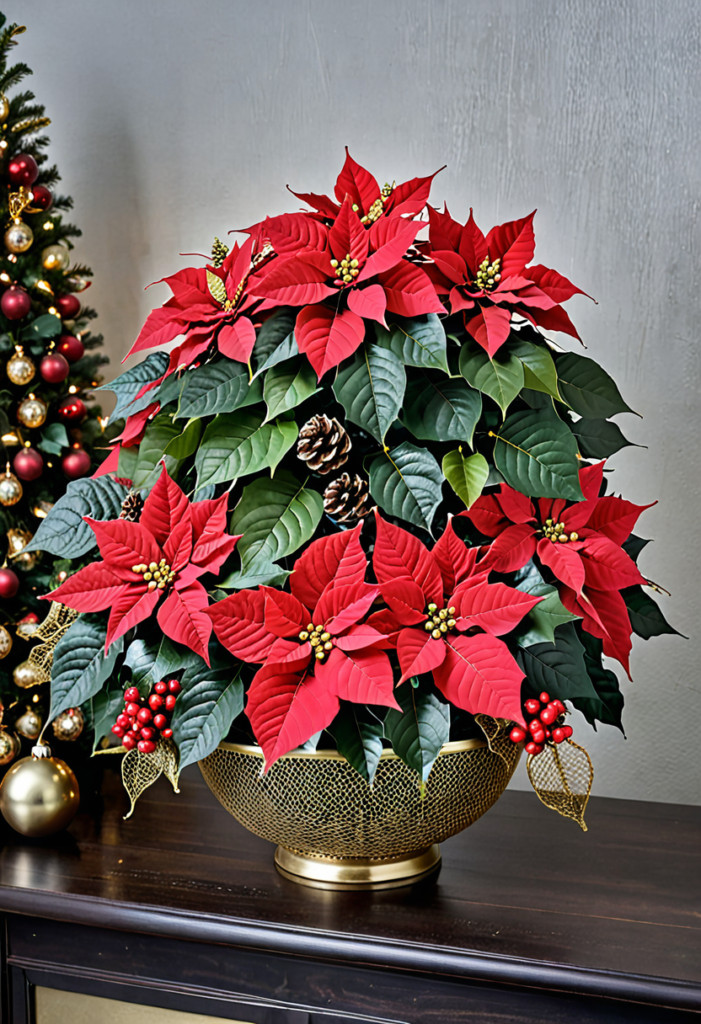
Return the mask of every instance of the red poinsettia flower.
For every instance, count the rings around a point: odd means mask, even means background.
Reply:
[[[291,594],[268,586],[255,590],[242,590],[213,605],[208,612],[218,638],[232,654],[244,661],[262,665],[251,682],[245,709],[257,740],[264,752],[267,766],[329,725],[339,711],[341,699],[357,703],[397,707],[393,692],[393,673],[387,654],[376,646],[385,642],[385,636],[364,621],[380,589],[364,582],[367,562],[359,541],[360,528],[320,539],[312,543],[297,561],[290,579]]]
[[[216,574],[234,549],[238,537],[226,534],[227,494],[215,499],[192,503],[164,469],[146,499],[138,523],[122,519],[98,521],[85,517],[95,535],[102,559],[80,569],[46,597],[81,612],[95,612],[111,608],[106,637],[106,648],[131,628],[149,617],[158,605],[157,621],[163,632],[173,640],[189,647],[209,662],[207,646],[212,630],[211,620],[204,612],[208,604],[207,590],[198,579],[206,573]]]
[[[447,296],[451,312],[463,311],[467,330],[492,358],[509,336],[512,312],[546,329],[561,331],[579,339],[576,329],[560,304],[577,293],[586,295],[558,272],[540,265],[528,266],[535,249],[533,222],[535,211],[525,218],[496,226],[485,236],[474,222],[472,211],[464,226],[450,216],[446,208],[443,213],[429,206],[429,254],[434,263],[426,268],[440,296]]]
[[[369,621],[395,633],[397,654],[402,672],[401,682],[411,676],[432,672],[436,685],[450,703],[473,714],[479,713],[523,723],[520,693],[523,673],[500,636],[512,630],[541,599],[500,583],[489,584],[487,571],[475,571],[476,549],[470,549],[455,535],[451,522],[430,552],[412,533],[388,523],[376,513],[377,535],[373,557],[373,568],[389,612],[379,612]]]
[[[558,578],[561,600],[572,613],[582,617],[584,629],[603,640],[604,653],[618,660],[628,672],[631,646],[631,626],[625,603],[619,591],[623,588],[647,582],[623,547],[642,511],[652,506],[639,506],[615,496],[600,496],[604,462],[581,468],[578,477],[585,500],[573,503],[560,499],[543,498],[533,501],[503,483],[496,494],[482,496],[463,514],[487,537],[495,538],[478,564],[482,568],[506,573],[522,567],[535,555]]]

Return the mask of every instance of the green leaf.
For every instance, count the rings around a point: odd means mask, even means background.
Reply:
[[[249,589],[264,585],[269,586],[282,587],[290,575],[290,571],[283,569],[271,562],[252,566],[249,571],[236,570],[219,583],[219,587],[229,589]]]
[[[230,529],[233,534],[243,534],[237,545],[243,572],[250,573],[294,552],[313,536],[323,513],[323,503],[321,495],[302,484],[288,471],[283,471],[270,480],[261,477],[245,487],[241,498],[232,515]],[[220,586],[228,585],[225,580]]]
[[[117,476],[121,479],[132,480],[135,472],[138,459],[139,449],[137,445],[126,447],[121,447],[118,456],[118,465]]]
[[[646,640],[656,636],[667,634],[683,635],[668,623],[655,600],[643,590],[642,586],[633,586],[622,590],[621,594],[626,604],[632,629],[637,635]]]
[[[88,524],[84,522],[83,515],[102,520],[117,518],[126,493],[123,487],[106,475],[95,479],[86,478],[70,482],[65,493],[55,504],[46,518],[42,520],[35,534],[26,546],[26,550],[41,550],[53,555],[71,559],[82,557],[96,545],[95,536]]]
[[[406,385],[406,374],[403,363],[392,351],[379,345],[364,343],[338,373],[333,388],[336,398],[344,408],[348,418],[383,444],[387,432],[397,418],[402,402]]]
[[[158,681],[197,664],[202,660],[196,653],[183,645],[177,643],[164,636],[161,640],[156,659],[151,671],[152,678]]]
[[[122,417],[143,385],[154,381],[161,377],[167,368],[169,360],[168,355],[162,352],[150,353],[141,362],[130,368],[110,382],[97,389],[112,391],[117,397],[117,403],[109,419],[114,421]],[[155,391],[144,396],[146,400],[142,407],[144,408],[154,400]],[[139,411],[138,407],[134,407],[129,413]]]
[[[432,521],[442,496],[441,492],[443,477],[438,463],[430,453],[407,442],[369,459],[369,482],[371,495],[377,503],[387,514],[395,516],[431,532]]]
[[[459,361],[460,371],[471,386],[487,395],[498,404],[504,417],[508,407],[524,386],[525,381],[523,364],[514,354],[499,358],[500,354],[491,360],[481,347],[475,344],[465,344],[461,350]]]
[[[409,382],[402,418],[403,425],[416,437],[423,440],[446,441],[455,440],[471,444],[475,427],[482,410],[481,394],[472,388],[461,378],[448,379],[438,378],[428,373],[423,373]]]
[[[168,446],[180,433],[180,429],[173,421],[169,414],[161,414],[152,421],[146,429],[144,436],[138,447],[138,455],[136,465],[131,478],[135,489],[146,488],[154,480],[156,468],[163,457]],[[166,460],[166,467],[172,476],[177,461],[167,455]]]
[[[262,412],[240,410],[234,413],[218,415],[207,427],[195,459],[198,490],[210,484],[233,481],[240,477],[268,469],[272,471],[297,439],[298,429],[294,422],[279,420],[264,422]]]
[[[189,380],[191,375],[198,371],[186,370],[188,371],[174,372],[169,374],[158,388],[151,392],[151,396],[155,395],[160,404],[162,410],[171,403],[179,403],[181,395]],[[177,408],[174,416],[177,418]],[[168,410],[171,414],[174,410]]]
[[[56,646],[53,662],[51,685],[51,707],[49,719],[53,720],[60,713],[70,707],[79,706],[97,694],[113,670],[118,656],[123,649],[124,640],[120,638],[112,644],[106,655],[104,649],[106,633],[106,623],[82,617],[72,624]]]
[[[393,352],[403,364],[423,368],[440,370],[449,374],[447,359],[447,340],[443,325],[437,314],[429,314],[422,318],[403,321],[394,325],[387,331],[378,326],[376,330],[379,344]]]
[[[293,333],[297,311],[287,308],[283,308],[278,310],[266,320],[259,329],[252,355],[258,373],[269,357],[287,337]]]
[[[360,705],[342,701],[340,710],[329,729],[334,738],[338,750],[365,780],[372,785],[382,751],[383,724],[366,708]]]
[[[476,453],[466,458],[462,454],[461,449],[456,449],[446,454],[442,461],[442,471],[449,484],[468,509],[479,498],[487,481],[489,473],[489,464],[482,454]]]
[[[59,337],[63,329],[61,320],[59,316],[47,313],[36,318],[26,327],[22,330],[22,339],[30,343],[35,340],[45,341]]]
[[[626,541],[623,544],[623,550],[637,563],[640,554],[643,550],[650,542],[650,540],[639,537],[634,534],[630,534]]]
[[[524,339],[520,339],[510,345],[508,350],[510,355],[515,355],[523,365],[525,387],[560,399],[558,388],[557,372],[554,360],[546,347],[532,343]]]
[[[499,432],[495,435],[494,463],[509,485],[529,497],[555,497],[575,501],[583,500],[579,483],[576,439],[566,425],[552,409],[518,411],[507,417]]]
[[[208,417],[217,414],[229,413],[260,401],[262,397],[260,383],[250,384],[248,370],[240,364],[230,360],[224,360],[219,362],[207,364],[187,373],[185,387],[182,393],[176,418]]]
[[[441,748],[449,740],[450,724],[450,707],[438,699],[435,694],[422,691],[407,683],[396,689],[395,695],[402,710],[389,709],[385,721],[385,732],[397,756],[411,769],[417,772],[423,784],[427,781],[432,767]]]
[[[46,426],[37,445],[38,449],[48,454],[59,456],[63,448],[68,447],[70,443],[65,425],[59,422],[52,422]]]
[[[263,397],[267,407],[266,422],[282,413],[296,407],[315,393],[317,389],[317,376],[308,361],[300,362],[298,358],[282,362],[271,368],[265,376],[263,388]]]
[[[575,698],[571,700],[572,705],[583,714],[586,719],[596,730],[596,721],[618,727],[625,736],[622,724],[622,714],[624,703],[618,680],[614,672],[604,667],[602,663],[603,646],[601,640],[593,637],[585,631],[580,631],[584,649],[584,659],[588,673],[596,691],[596,698]]]
[[[622,412],[634,412],[623,399],[613,379],[594,360],[569,352],[556,355],[556,364],[560,390],[563,400],[579,415],[586,418],[605,419]]]
[[[173,737],[179,751],[179,771],[190,764],[198,761],[210,754],[226,736],[233,721],[243,710],[244,700],[244,688],[239,669],[230,661],[213,661],[209,667],[200,659],[201,664],[188,668],[181,679],[183,690],[179,696],[172,719]]]
[[[519,646],[526,647],[540,643],[555,643],[555,629],[565,623],[574,620],[578,617],[568,611],[561,602],[557,589],[544,581],[532,561],[516,574],[515,587],[524,592],[544,599],[530,611],[519,626],[518,640]]]
[[[91,714],[93,729],[93,752],[97,749],[100,741],[104,736],[109,735],[118,715],[124,710],[123,690],[119,689],[111,691],[102,688],[91,700]]]
[[[165,451],[165,455],[171,457],[177,461],[181,461],[191,456],[197,449],[201,434],[203,425],[201,419],[192,419],[186,426],[183,431],[171,440],[167,445]]]
[[[208,269],[206,269],[206,278],[208,289],[212,297],[223,306],[226,304],[227,298],[226,288],[223,279]]]
[[[617,424],[603,419],[590,419],[582,418],[572,424],[572,431],[577,438],[582,456],[592,459],[606,459],[626,446],[633,446],[633,442],[627,440]]]
[[[554,643],[542,643],[517,648],[516,659],[529,682],[529,692],[537,694],[545,690],[553,699],[570,700],[574,698],[595,699],[597,694],[584,662],[584,648],[578,637],[573,623],[569,622],[558,627]]]
[[[143,698],[148,696],[152,684],[159,680],[152,674],[158,655],[158,648],[140,638],[136,638],[129,643],[123,664],[131,670],[131,685],[138,687]]]
[[[257,378],[272,367],[291,358],[298,357],[300,354],[294,334],[290,332],[270,354],[264,362],[259,367],[254,374],[254,378]]]

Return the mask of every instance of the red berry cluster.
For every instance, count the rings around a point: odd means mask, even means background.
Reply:
[[[129,751],[136,746],[141,753],[147,754],[155,751],[158,740],[171,738],[174,732],[170,726],[170,717],[175,707],[177,696],[181,690],[181,684],[175,679],[157,682],[146,700],[142,698],[137,687],[133,686],[127,688],[124,695],[125,709],[118,716],[112,730],[114,734],[122,739],[123,746]]]
[[[515,743],[524,742],[530,733],[530,738],[524,748],[527,754],[532,755],[540,754],[548,742],[558,744],[573,735],[573,728],[564,724],[565,705],[558,699],[551,700],[548,692],[542,692],[538,698],[529,699],[524,702],[525,714],[531,716],[526,729],[517,725],[513,727],[510,733],[510,739]]]

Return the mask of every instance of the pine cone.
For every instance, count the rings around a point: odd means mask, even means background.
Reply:
[[[338,420],[322,414],[313,416],[300,430],[297,445],[297,455],[311,469],[323,475],[338,469],[347,461],[352,442],[346,430]]]
[[[119,517],[130,522],[135,522],[139,519],[144,502],[140,495],[137,491],[130,490],[123,501]]]
[[[361,519],[369,513],[371,509],[369,489],[367,481],[357,474],[352,477],[345,472],[330,482],[324,492],[323,502],[326,514],[339,522],[348,523]]]

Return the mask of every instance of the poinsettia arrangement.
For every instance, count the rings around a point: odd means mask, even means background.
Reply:
[[[632,533],[643,508],[613,494],[611,456],[630,443],[612,418],[631,411],[607,371],[578,350],[579,335],[563,305],[583,291],[558,272],[534,262],[534,214],[481,232],[470,212],[463,224],[429,202],[434,175],[383,186],[347,154],[333,196],[294,193],[308,208],[273,216],[248,227],[230,250],[216,238],[210,257],[163,280],[172,296],[150,314],[131,351],[151,353],[111,383],[124,427],[94,479],[74,483],[39,529],[43,548],[74,558],[96,557],[48,596],[82,613],[55,651],[52,711],[92,700],[98,744],[112,735],[149,758],[166,742],[182,766],[206,756],[227,735],[261,745],[267,767],[296,747],[333,744],[370,783],[383,746],[390,746],[424,779],[446,740],[482,734],[491,719],[505,719],[532,759],[546,757],[587,723],[621,725],[623,698],[610,658],[628,673],[631,638],[671,632],[636,561],[646,542]]]

